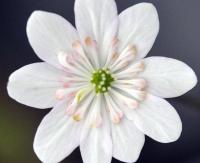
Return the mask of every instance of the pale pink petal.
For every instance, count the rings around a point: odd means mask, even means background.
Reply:
[[[42,162],[46,162],[50,163],[59,162],[69,155],[70,155],[73,150],[78,147],[80,138],[81,130],[82,123],[74,121],[73,119],[66,114],[66,105],[67,107],[66,101],[63,101],[53,108],[53,110],[45,116],[37,130],[34,142],[34,150],[37,155]]]
[[[114,0],[76,0],[75,3],[75,10],[76,26],[83,44],[83,46],[86,42],[85,49],[88,50],[88,48],[87,41],[89,37],[91,40],[96,42],[98,49],[98,53],[95,54],[93,53],[100,63],[98,63],[102,65],[107,57],[109,49],[112,43],[112,40],[116,37],[118,29],[118,17],[117,8],[116,4]]]
[[[165,100],[161,98],[151,95],[146,96],[146,100],[141,103],[140,104],[138,109],[132,110],[129,108],[125,108],[123,109],[126,115],[129,119],[133,120],[135,124],[138,128],[140,130],[145,134],[155,140],[163,143],[167,143],[175,141],[180,137],[182,130],[182,125],[181,120],[175,109]]]
[[[156,9],[152,4],[148,3],[139,3],[127,9],[121,13],[119,17],[120,21],[119,33],[118,37],[120,41],[119,52],[121,52],[129,45],[135,46],[137,50],[136,59],[137,60],[145,57],[148,53],[152,47],[157,36],[159,29],[159,22],[158,15]]]
[[[145,138],[143,133],[135,126],[134,122],[125,118],[118,124],[112,124],[112,131],[113,149],[113,157],[117,159],[118,160],[125,162],[136,162],[139,156],[145,141]]]
[[[178,60],[170,58],[162,57],[151,57],[144,59],[145,70],[139,75],[147,81],[148,86],[148,90],[150,93],[160,97],[167,98],[175,97],[180,96],[184,94],[193,88],[197,83],[197,76],[196,76],[194,71],[186,64]]]
[[[94,101],[92,106],[90,108],[90,112],[88,116],[85,124],[83,128],[83,131],[81,137],[80,149],[83,160],[84,163],[102,163],[102,161],[105,163],[110,163],[112,158],[112,142],[110,134],[110,126],[108,120],[107,113],[105,112],[105,108],[102,103],[98,101],[100,97],[98,95]],[[101,107],[101,111],[102,121],[98,121],[101,120],[99,116],[93,117],[97,114],[96,109],[99,110]],[[102,107],[98,106],[101,105]]]
[[[28,21],[27,26],[27,33],[29,41],[33,49],[38,56],[38,57],[47,62],[57,67],[61,67],[57,57],[60,51],[64,51],[68,53],[72,52],[72,43],[77,40],[79,39],[79,38],[75,29],[69,22],[62,17],[56,14],[42,11],[37,11],[33,12]]]
[[[65,75],[65,73],[60,70],[55,68],[51,66],[46,63],[35,63],[23,67],[17,70],[14,73],[13,72],[9,78],[8,86],[7,87],[9,96],[19,102],[26,105],[33,107],[42,109],[47,108],[53,107],[56,104],[57,100],[55,94],[56,96],[56,92],[61,86],[62,88],[62,83],[60,81],[61,77]]]

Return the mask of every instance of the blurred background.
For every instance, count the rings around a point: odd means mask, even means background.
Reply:
[[[57,13],[63,16],[74,25],[74,14],[73,10],[74,0],[5,0],[0,2],[0,60],[0,163],[40,163],[33,151],[32,146],[35,132],[41,120],[50,110],[39,110],[24,106],[14,101],[8,97],[6,89],[7,81],[10,74],[17,69],[27,64],[40,61],[34,53],[28,42],[25,29],[27,20],[31,13],[35,10],[43,10]],[[146,0],[146,2],[152,2],[157,8],[160,19],[161,29],[155,44],[149,55],[149,56],[158,55],[175,58],[184,61],[192,67],[200,79],[200,0]],[[170,103],[176,108],[183,122],[183,130],[181,138],[176,142],[169,144],[163,144],[156,142],[151,139],[146,137],[146,142],[139,159],[137,163],[200,163],[200,87],[198,84],[193,90],[181,97],[173,99],[169,99]],[[138,0],[116,0],[119,12],[135,4],[144,1]],[[62,163],[82,163],[79,150],[78,149]],[[113,159],[113,163],[119,163],[118,161]]]

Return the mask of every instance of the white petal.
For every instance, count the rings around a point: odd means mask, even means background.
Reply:
[[[113,149],[113,157],[121,161],[126,162],[133,162],[137,161],[145,141],[145,138],[143,133],[136,128],[138,127],[135,126],[133,121],[127,120],[125,117],[118,125],[112,124],[112,131]]]
[[[29,41],[31,45],[38,57],[47,62],[57,67],[61,67],[58,61],[57,56],[60,51],[71,52],[72,48],[72,43],[77,40],[78,40],[78,36],[76,31],[74,27],[66,20],[62,17],[56,14],[40,11],[37,11],[33,12],[28,21],[27,26],[27,33]]]
[[[51,66],[46,63],[35,63],[23,67],[14,72],[9,78],[8,86],[7,87],[9,96],[21,103],[29,106],[43,109],[44,108],[49,108],[55,105],[56,101],[55,95],[58,88],[62,86],[60,81],[59,83],[59,81],[64,74],[62,71]]]
[[[86,39],[84,38],[90,37],[96,41],[100,51],[98,55],[102,55],[97,57],[102,60],[105,60],[107,50],[112,41],[116,36],[116,35],[118,28],[118,17],[116,4],[114,0],[76,0],[75,4],[75,8],[76,26],[79,33],[82,41]]]
[[[128,112],[129,113],[126,112],[127,117],[133,120],[135,124],[142,132],[150,137],[155,140],[163,143],[167,143],[175,141],[179,138],[182,130],[182,124],[179,116],[174,108],[165,100],[156,96],[148,95],[145,101],[140,104],[139,108]]]
[[[96,99],[90,109],[91,111],[88,116],[86,122],[82,131],[80,147],[81,153],[83,160],[84,163],[103,163],[110,163],[112,158],[112,142],[110,134],[110,125],[108,121],[108,118],[105,112],[105,107],[102,107],[101,110],[103,112],[102,115],[102,123],[100,126],[96,127],[92,127],[93,119],[93,115],[95,115],[95,110],[97,106],[94,104],[97,102]]]
[[[159,22],[158,15],[156,9],[152,4],[148,3],[139,3],[127,9],[121,13],[119,17],[120,21],[119,33],[118,38],[120,39],[120,43],[119,52],[122,52],[128,45],[132,45],[136,47],[137,48],[137,52],[136,59],[140,59],[144,57],[145,57],[152,47],[159,31]]]
[[[81,129],[81,122],[77,122],[72,119],[72,118],[67,116],[66,111],[66,101],[64,101],[59,104],[48,114],[45,117],[38,128],[35,138],[34,143],[34,150],[37,155],[42,162],[46,162],[51,163],[59,162],[69,155],[71,154],[71,153],[79,144]]]
[[[144,59],[145,69],[145,71],[140,76],[147,80],[148,88],[150,93],[160,97],[167,98],[180,96],[184,94],[193,88],[197,83],[197,78],[194,72],[189,66],[182,62],[175,59],[163,57],[151,57]]]

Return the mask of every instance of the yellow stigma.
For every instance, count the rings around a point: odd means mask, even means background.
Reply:
[[[85,88],[83,88],[76,93],[76,99],[79,104],[83,99],[91,90],[91,88],[87,87]]]
[[[80,115],[74,115],[73,118],[75,121],[80,121],[81,119]]]

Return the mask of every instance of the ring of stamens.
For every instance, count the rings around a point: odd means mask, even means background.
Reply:
[[[111,84],[114,80],[114,79],[110,73],[111,72],[107,69],[100,69],[98,70],[94,72],[93,72],[91,81],[90,81],[94,86],[96,94],[97,93],[104,93],[108,92],[108,91],[111,86]]]
[[[63,88],[56,90],[56,100],[63,100],[67,93],[68,103],[66,114],[70,116],[77,122],[81,121],[87,113],[87,109],[95,104],[95,110],[92,121],[92,127],[98,127],[102,124],[101,105],[101,94],[102,92],[107,108],[105,109],[109,111],[111,121],[115,124],[119,124],[122,118],[123,118],[124,114],[120,107],[125,107],[131,109],[135,109],[139,107],[140,102],[144,101],[147,93],[146,88],[147,84],[145,80],[137,76],[140,72],[144,71],[145,66],[143,62],[137,62],[132,65],[129,68],[128,65],[133,63],[137,54],[137,47],[131,44],[124,48],[120,54],[117,50],[119,40],[116,38],[113,39],[112,46],[109,51],[110,54],[107,58],[105,63],[104,68],[99,68],[101,64],[99,64],[98,51],[98,46],[96,41],[89,37],[86,37],[85,40],[86,50],[84,50],[82,46],[80,41],[75,41],[72,45],[74,52],[72,53],[68,53],[64,51],[60,51],[58,54],[58,60],[63,67],[67,70],[67,74],[69,79],[62,79],[61,82],[63,82]],[[90,84],[85,87],[80,84],[80,81],[88,82],[88,77],[92,77],[89,81]],[[70,95],[67,88],[72,86],[74,86],[73,92]],[[70,77],[76,78],[79,82],[75,83]],[[100,97],[96,98],[94,93],[91,93],[92,89]],[[121,90],[123,94],[116,89],[120,89],[120,87],[124,87]],[[113,101],[113,97],[121,100]],[[112,74],[111,73],[109,70],[112,70]],[[95,103],[92,102],[96,99]],[[116,78],[112,75],[113,73]],[[87,76],[87,79],[84,78]],[[86,100],[86,98],[90,98]]]

